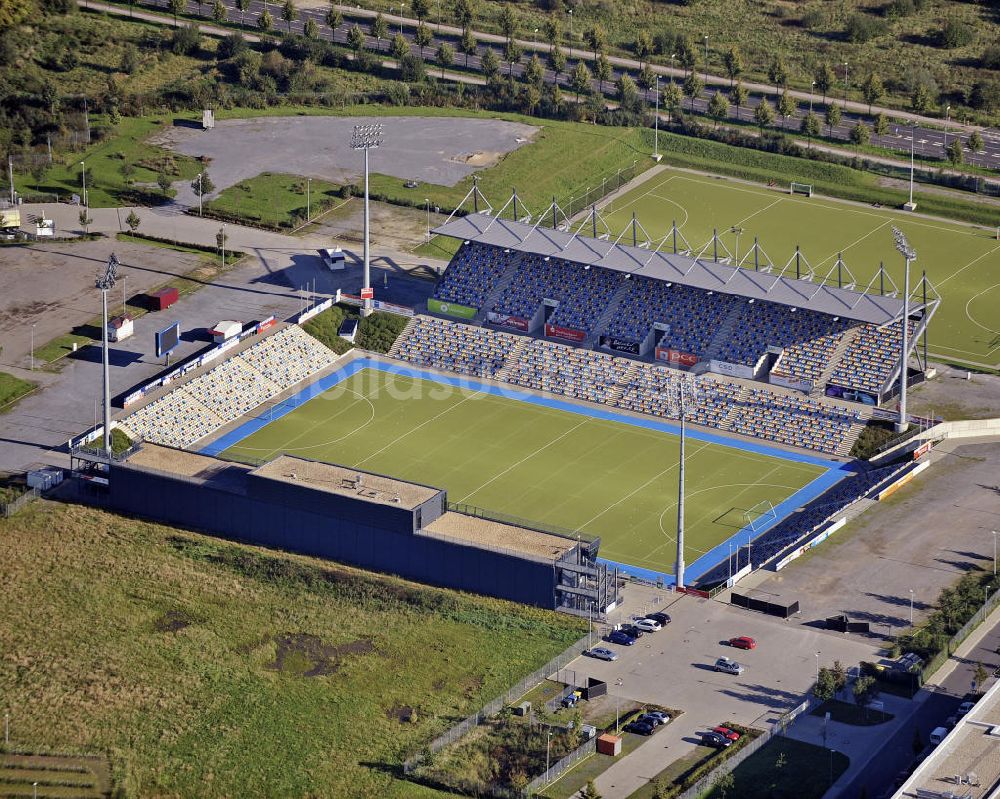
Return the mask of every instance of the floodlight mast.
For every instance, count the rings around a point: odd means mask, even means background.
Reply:
[[[684,529],[685,462],[686,426],[686,400],[696,401],[698,389],[696,379],[690,381],[682,380],[678,386],[677,390],[680,414],[680,424],[681,434],[680,439],[679,462],[677,533],[677,544],[675,569],[676,589],[680,590],[685,588]]]
[[[114,286],[117,281],[119,262],[116,256],[113,252],[108,260],[104,274],[98,274],[94,285],[102,294],[103,317],[102,332],[103,401],[104,419],[104,455],[110,459],[111,454],[110,398],[109,365],[108,316],[108,293]]]
[[[895,429],[898,434],[904,432],[908,429],[907,400],[907,361],[909,306],[910,264],[917,258],[916,253],[909,244],[904,233],[894,226],[892,230],[895,240],[896,249],[905,259],[903,303],[903,316],[901,326],[900,381],[899,419]]]
[[[363,226],[364,232],[363,265],[362,316],[369,316],[372,311],[372,299],[366,295],[371,295],[370,268],[369,181],[369,150],[379,147],[383,142],[383,125],[379,123],[355,126],[351,142],[351,149],[364,151],[364,221]]]

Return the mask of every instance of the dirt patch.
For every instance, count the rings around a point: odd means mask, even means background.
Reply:
[[[198,621],[194,616],[183,610],[169,610],[156,619],[153,624],[155,630],[159,632],[176,632],[196,623]]]
[[[491,166],[499,161],[503,153],[492,151],[478,151],[470,153],[462,153],[455,156],[452,160],[465,164],[480,167]]]
[[[284,673],[308,677],[324,676],[333,674],[339,669],[343,657],[369,654],[375,651],[371,640],[363,639],[340,645],[325,644],[318,636],[304,633],[287,633],[275,637],[276,651],[275,661],[268,667]]]
[[[413,723],[416,719],[416,712],[414,708],[407,706],[394,706],[386,711],[386,715],[390,720],[394,720],[403,723]]]

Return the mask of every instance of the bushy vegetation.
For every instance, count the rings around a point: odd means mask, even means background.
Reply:
[[[126,451],[133,445],[133,440],[120,428],[114,427],[111,433],[111,449],[113,454],[120,454]],[[88,448],[97,451],[103,451],[105,445],[103,434],[88,445]]]
[[[340,201],[341,194],[339,186],[319,179],[312,179],[309,184],[305,178],[287,174],[263,173],[255,177],[247,179],[224,190],[204,206],[204,214],[213,218],[253,225],[260,225],[281,230],[297,228],[307,222],[307,211],[313,219]]]
[[[360,319],[358,335],[356,342],[358,347],[378,353],[387,353],[407,323],[407,317],[375,310],[369,317],[361,318],[357,307],[343,305],[336,305],[309,320],[302,328],[339,355],[355,346],[338,335],[341,323],[348,318]]]
[[[406,317],[380,311],[375,311],[369,316],[362,319],[359,328],[358,345],[364,349],[380,353],[387,353],[408,322]]]
[[[884,446],[895,438],[899,437],[901,442],[905,437],[896,433],[893,424],[886,422],[873,420],[868,422],[860,433],[853,446],[850,453],[851,458],[868,459],[874,456]],[[916,432],[916,428],[911,428],[912,434]]]
[[[437,793],[396,779],[399,763],[452,723],[501,692],[510,681],[535,669],[586,633],[586,623],[568,616],[422,586],[313,559],[255,549],[81,507],[39,502],[0,524],[0,558],[10,593],[0,634],[0,690],[12,710],[11,743],[23,748],[108,752],[116,785],[127,796],[342,796],[431,797]]]

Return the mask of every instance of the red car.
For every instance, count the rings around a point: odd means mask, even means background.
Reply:
[[[746,650],[756,649],[756,640],[747,636],[739,636],[741,637],[736,637],[729,640],[729,645],[735,648]]]
[[[732,741],[739,740],[740,734],[733,730],[724,726],[718,726],[713,728],[712,727],[712,732],[716,733]]]

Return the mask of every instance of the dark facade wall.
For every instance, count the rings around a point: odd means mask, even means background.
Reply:
[[[255,498],[172,476],[123,466],[112,466],[110,504],[113,510],[249,543],[321,557],[434,585],[487,595],[551,609],[555,608],[555,565],[441,540],[409,531],[412,520],[399,531],[389,531],[365,522],[364,514],[352,513],[349,518],[331,515],[328,509],[293,492],[288,504],[280,504],[273,493],[269,499]],[[370,503],[355,502],[367,509]],[[296,493],[300,487],[290,486]]]

